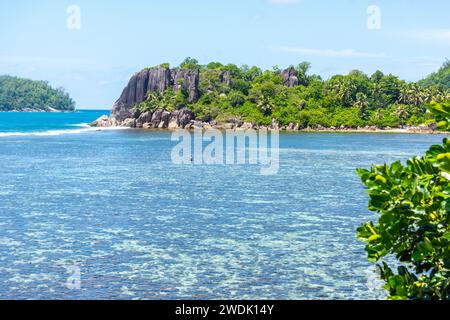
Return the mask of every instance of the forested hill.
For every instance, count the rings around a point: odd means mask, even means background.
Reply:
[[[441,68],[436,72],[432,74],[423,80],[419,82],[422,86],[427,87],[431,87],[440,88],[446,90],[450,89],[450,60],[447,60]]]
[[[257,67],[226,65],[216,62],[201,66],[196,59],[188,58],[179,66],[172,68],[166,63],[140,71],[134,75],[113,107],[111,117],[113,123],[120,124],[125,121],[131,125],[143,114],[145,119],[157,110],[169,112],[186,109],[192,111],[196,120],[214,123],[251,123],[259,125],[270,125],[274,120],[282,126],[295,126],[300,128],[335,127],[355,128],[362,126],[374,126],[384,128],[433,123],[432,115],[426,113],[426,105],[432,101],[441,102],[450,100],[449,80],[441,75],[448,70],[448,62],[439,72],[423,82],[413,83],[407,82],[394,75],[377,71],[370,76],[356,69],[345,75],[336,75],[326,80],[317,75],[310,74],[310,65],[307,61],[283,70],[276,66],[271,70],[263,70]],[[439,86],[433,85],[434,81],[441,83]]]
[[[6,76],[0,76],[0,112],[9,111],[74,111],[75,107],[75,103],[65,91],[61,88],[56,89],[51,87],[46,81],[35,81],[16,77]]]

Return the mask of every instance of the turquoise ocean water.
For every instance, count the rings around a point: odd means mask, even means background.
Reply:
[[[386,294],[379,288],[370,263],[366,261],[364,246],[355,239],[355,230],[363,222],[375,216],[367,211],[367,198],[354,169],[388,161],[404,160],[413,155],[423,153],[431,143],[439,143],[443,137],[438,135],[358,134],[280,134],[280,170],[277,176],[261,176],[260,167],[248,165],[230,166],[174,165],[170,156],[174,143],[169,132],[150,132],[126,130],[95,131],[82,125],[98,118],[104,111],[83,111],[69,114],[23,113],[0,113],[0,299],[218,299],[222,298],[261,299],[364,299],[383,298]],[[80,274],[79,290],[71,285],[74,275],[78,279]]]

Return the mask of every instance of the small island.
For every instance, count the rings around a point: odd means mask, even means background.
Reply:
[[[246,65],[239,67],[233,64],[226,65],[216,62],[201,66],[196,59],[186,58],[178,67],[172,68],[166,63],[140,71],[133,76],[112,109],[111,114],[100,118],[90,125],[96,127],[123,126],[132,128],[155,129],[169,129],[201,127],[211,127],[220,129],[253,128],[268,128],[292,131],[383,131],[406,132],[434,132],[437,127],[432,115],[426,112],[426,105],[433,101],[442,102],[450,99],[450,61],[446,62],[438,72],[417,83],[409,83],[391,74],[387,75],[378,70],[370,76],[356,69],[345,75],[336,75],[325,81],[320,76],[309,73],[310,63],[304,62],[283,70],[276,66],[271,70],[262,70],[256,66],[250,67]]]
[[[37,81],[9,76],[0,76],[0,112],[71,112],[75,111],[75,103],[65,91],[63,88],[52,88],[46,81]]]

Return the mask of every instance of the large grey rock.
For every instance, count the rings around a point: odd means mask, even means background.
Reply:
[[[146,100],[148,92],[162,92],[172,87],[175,91],[182,90],[186,92],[188,96],[188,102],[193,103],[197,101],[199,97],[199,83],[200,75],[198,70],[171,70],[162,66],[145,69],[133,75],[119,98],[112,107],[111,117],[120,123],[129,118],[138,118],[133,110],[134,106]]]
[[[171,117],[171,113],[167,111],[163,111],[161,116],[161,120],[159,126],[157,126],[161,129],[165,129],[168,128],[169,122]]]
[[[122,126],[132,128],[136,128],[136,119],[132,118],[127,118],[129,119],[125,119],[122,123]]]
[[[109,117],[105,115],[102,116],[93,122],[89,124],[89,126],[94,127],[111,127],[119,125],[116,121],[116,120]]]
[[[272,121],[270,128],[274,130],[279,130],[280,128],[279,123],[277,119],[273,118]]]
[[[187,109],[180,109],[182,110],[177,110],[173,112],[169,115],[169,119],[166,126],[165,127],[174,130],[172,129],[184,128],[188,125],[195,119],[195,115],[194,114],[191,110]]]
[[[283,80],[283,84],[288,87],[293,87],[298,85],[299,83],[298,74],[297,69],[296,71],[294,67],[289,67],[289,68],[283,71],[282,74]]]
[[[158,128],[161,121],[164,110],[160,109],[157,110],[156,109],[152,116],[151,122],[150,123],[152,128]]]
[[[221,73],[220,78],[223,83],[228,86],[231,86],[231,72],[229,71],[225,71]]]
[[[299,110],[301,110],[305,109],[306,106],[306,102],[305,101],[301,101],[299,106]]]
[[[154,68],[148,69],[148,80],[147,91],[154,92],[162,92],[166,90],[172,86],[172,81],[171,70],[167,68],[161,67],[163,66],[159,66]]]
[[[152,119],[152,112],[148,111],[140,115],[136,121],[136,127],[139,128],[143,128],[144,124],[150,123]]]
[[[194,113],[190,110],[185,108],[185,109],[178,110],[178,112],[176,116],[177,118],[177,122],[180,128],[185,128],[186,126],[191,124],[191,123],[195,118],[195,117]]]
[[[197,101],[199,97],[199,88],[200,74],[198,70],[176,70],[172,72],[172,74],[174,87],[174,91],[182,90],[186,92],[188,96],[188,103],[192,103]]]
[[[437,130],[438,124],[435,122],[428,124],[428,128],[433,131],[436,131]]]

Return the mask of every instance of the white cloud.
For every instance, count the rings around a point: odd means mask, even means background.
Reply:
[[[409,39],[414,39],[422,42],[426,42],[445,45],[450,45],[450,29],[422,29],[418,30],[408,30],[410,31],[404,30],[396,31],[395,34],[401,37]]]
[[[316,49],[295,47],[283,46],[278,46],[276,47],[272,47],[272,50],[281,52],[301,54],[312,56],[333,57],[339,57],[374,58],[383,58],[387,56],[385,53],[371,53],[367,52],[359,51],[352,49],[337,50],[329,49]]]
[[[299,2],[299,0],[267,0],[265,1],[269,4],[278,5],[280,5],[295,4]]]

